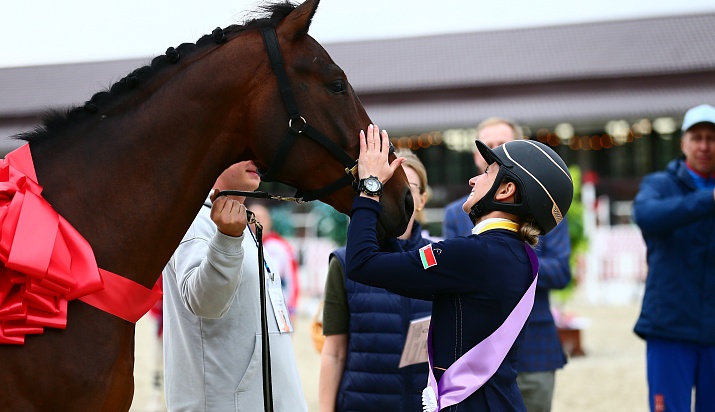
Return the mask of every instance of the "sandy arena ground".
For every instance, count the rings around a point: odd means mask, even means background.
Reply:
[[[588,327],[581,332],[582,346],[586,356],[572,358],[564,369],[557,373],[556,391],[552,412],[647,412],[647,389],[645,381],[645,344],[632,333],[632,327],[638,315],[639,303],[615,306],[600,306],[570,302],[567,307],[567,311],[588,320]],[[155,333],[155,324],[152,318],[146,317],[137,324],[137,343],[135,377],[136,387],[132,412],[154,412],[165,411],[162,393],[154,387],[154,373],[160,366],[160,351]],[[294,339],[295,349],[303,387],[310,411],[317,411],[317,393],[320,357],[313,347],[309,331],[310,315],[298,316]]]

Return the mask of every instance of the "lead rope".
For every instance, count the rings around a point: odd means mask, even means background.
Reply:
[[[262,237],[263,226],[256,219],[254,213],[246,209],[248,220],[247,224],[255,224],[255,234],[258,252],[259,282],[261,325],[263,391],[264,407],[264,412],[274,412],[273,404],[272,385],[270,353],[270,348],[266,304],[267,304],[266,295],[265,264]],[[215,197],[226,196],[241,196],[259,198],[266,198],[267,193],[261,192],[248,192],[242,191],[226,190],[218,193]],[[270,195],[272,199],[281,200],[295,200],[293,199]]]
[[[267,305],[266,294],[265,262],[262,238],[262,225],[257,221],[253,212],[247,210],[248,220],[248,224],[255,224],[256,239],[258,247],[258,259],[259,271],[260,293],[261,317],[262,349],[263,392],[264,398],[264,410],[267,412],[274,412],[273,404],[271,366],[269,336],[266,305]]]
[[[282,201],[291,201],[299,204],[306,203],[302,197],[289,197],[271,194],[271,193],[259,191],[249,191],[229,190],[225,190],[219,192],[216,197],[223,196],[235,196],[256,198],[277,200]]]

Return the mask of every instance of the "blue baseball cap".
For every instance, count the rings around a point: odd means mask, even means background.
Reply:
[[[703,104],[692,108],[687,111],[684,117],[683,122],[681,129],[684,133],[686,131],[696,124],[705,122],[715,124],[715,107],[707,104]]]

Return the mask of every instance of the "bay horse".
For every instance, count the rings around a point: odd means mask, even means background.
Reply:
[[[346,214],[356,193],[350,184],[333,185],[350,171],[339,156],[355,160],[359,152],[358,132],[372,122],[341,69],[307,32],[320,0],[308,0],[297,7],[287,2],[264,6],[265,16],[217,30],[192,44],[183,44],[154,59],[150,65],[136,70],[106,91],[95,94],[86,104],[49,116],[38,130],[18,136],[27,141],[44,199],[82,235],[92,248],[98,267],[122,276],[151,289],[221,172],[235,162],[251,159],[276,180],[292,186],[305,193],[318,193],[320,199]],[[23,345],[0,345],[0,411],[128,411],[133,400],[134,324],[75,299],[68,303],[66,329],[46,328],[43,334],[27,336]],[[388,237],[402,234],[413,209],[406,177],[401,168],[385,187],[379,231]],[[328,143],[302,136],[315,129],[330,137]],[[284,71],[274,71],[276,51]],[[272,44],[261,34],[274,33]],[[275,49],[270,60],[267,49]],[[336,154],[335,146],[345,152]]]

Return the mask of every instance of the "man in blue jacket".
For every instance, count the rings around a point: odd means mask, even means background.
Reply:
[[[567,286],[571,278],[570,261],[571,247],[567,222],[565,218],[548,235],[540,237],[536,250],[539,261],[539,276],[533,309],[525,327],[525,337],[519,356],[517,382],[528,412],[550,412],[555,384],[555,371],[565,366],[566,360],[550,307],[549,294],[552,289],[562,289]],[[477,128],[477,138],[491,148],[498,146],[506,142],[523,138],[521,128],[513,122],[506,119],[492,117],[481,122]],[[473,226],[469,217],[461,208],[467,195],[446,206],[443,227],[443,238],[471,235]],[[482,173],[487,165],[477,149],[473,157],[479,173]]]
[[[691,411],[692,393],[694,387],[695,412],[712,411],[715,403],[715,107],[705,104],[689,109],[683,119],[681,147],[684,156],[670,162],[664,171],[653,173],[644,178],[634,202],[633,215],[646,243],[649,272],[640,316],[635,326],[635,333],[646,340],[647,376],[651,411]]]

